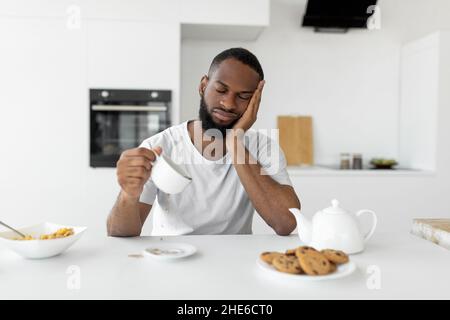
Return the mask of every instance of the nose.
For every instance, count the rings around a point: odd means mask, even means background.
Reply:
[[[234,111],[236,108],[236,102],[235,100],[236,96],[234,95],[235,94],[230,92],[225,95],[224,95],[220,101],[220,104],[225,110],[230,111]]]

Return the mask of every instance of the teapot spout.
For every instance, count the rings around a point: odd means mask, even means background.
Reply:
[[[298,208],[290,208],[289,210],[295,217],[297,224],[297,229],[300,240],[305,244],[309,244],[311,242],[312,234],[312,222],[302,214]]]

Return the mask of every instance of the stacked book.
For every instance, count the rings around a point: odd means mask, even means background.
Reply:
[[[450,249],[450,219],[414,219],[412,228],[411,233],[418,236],[423,238],[448,249]]]

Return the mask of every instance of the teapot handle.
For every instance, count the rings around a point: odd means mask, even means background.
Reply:
[[[370,213],[372,216],[372,227],[370,231],[364,236],[364,242],[365,242],[371,238],[374,232],[377,225],[377,218],[376,213],[370,210],[364,209],[357,212],[356,215],[358,217],[362,214],[366,213]]]

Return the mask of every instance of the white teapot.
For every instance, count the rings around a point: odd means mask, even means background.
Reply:
[[[377,224],[377,216],[373,211],[367,210],[360,210],[355,214],[351,214],[340,208],[338,200],[332,200],[332,206],[316,213],[311,221],[302,214],[299,209],[293,208],[289,209],[294,215],[296,219],[298,232],[301,241],[306,244],[319,250],[326,249],[330,249],[341,250],[349,254],[351,254],[363,251],[365,242],[373,235]],[[372,228],[367,234],[363,235],[357,219],[360,215],[366,213],[372,214]]]

